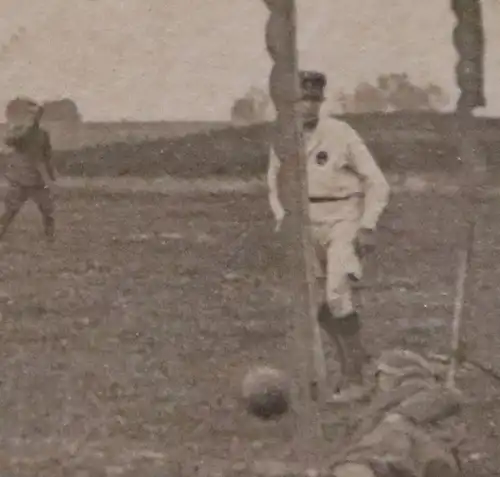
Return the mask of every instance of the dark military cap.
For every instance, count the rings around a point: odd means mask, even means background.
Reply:
[[[302,99],[307,99],[311,100],[324,101],[324,90],[327,83],[326,75],[320,72],[314,71],[300,71],[299,76]]]

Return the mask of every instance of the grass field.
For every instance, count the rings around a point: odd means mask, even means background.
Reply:
[[[227,127],[228,122],[188,121],[168,121],[146,122],[119,121],[115,122],[83,122],[69,125],[62,121],[47,122],[43,120],[42,125],[51,135],[52,145],[55,150],[74,150],[97,147],[103,148],[112,144],[123,142],[134,144],[146,141],[153,141],[161,138],[165,140],[187,136],[206,131],[215,130]],[[7,127],[6,123],[0,123],[0,137],[5,134]]]
[[[135,143],[124,142],[72,151],[58,151],[55,156],[55,162],[61,173],[68,176],[89,177],[114,177],[135,176],[151,178],[166,175],[188,179],[212,177],[250,179],[265,174],[271,137],[271,128],[269,124],[258,124],[245,127],[228,127],[199,132],[179,137],[164,138]],[[396,118],[386,118],[387,124],[379,124],[381,118],[350,118],[348,122],[357,130],[385,172],[404,173],[408,171],[429,173],[452,172],[458,167],[456,141],[451,129],[452,124],[449,118],[447,122],[439,116],[428,124],[422,118],[418,121],[410,116],[401,125]],[[496,122],[480,132],[480,149],[493,176],[500,177],[500,163],[498,135],[498,126]]]
[[[238,406],[236,393],[241,375],[252,362],[281,363],[288,358],[285,342],[286,317],[281,314],[286,294],[272,272],[279,266],[270,215],[264,195],[218,194],[167,195],[151,194],[98,194],[80,190],[60,190],[58,200],[59,241],[50,247],[41,238],[39,219],[32,204],[26,208],[1,246],[0,331],[2,357],[0,367],[2,431],[0,437],[0,474],[19,477],[170,476],[194,476],[193,463],[203,461],[215,466],[223,458],[236,459],[282,455],[290,438],[290,422],[263,425],[246,416]],[[364,294],[365,332],[374,352],[404,341],[439,351],[447,350],[452,309],[459,213],[456,197],[401,194],[394,196],[380,230],[378,251],[367,264]],[[499,282],[500,210],[492,199],[481,204],[479,235],[474,269],[477,287],[473,319],[465,325],[476,358],[495,364],[500,360]],[[463,453],[471,477],[499,475],[500,459],[496,457],[500,428],[496,383],[473,370],[460,375],[460,385],[469,397],[483,400],[466,408],[464,417],[471,430]],[[324,414],[334,435],[337,416],[330,411]],[[336,369],[333,352],[329,349],[329,366],[333,375]]]

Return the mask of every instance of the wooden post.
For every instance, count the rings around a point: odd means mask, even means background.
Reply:
[[[448,377],[448,386],[454,387],[458,353],[462,347],[463,337],[463,321],[471,316],[474,278],[471,268],[474,242],[477,225],[477,205],[481,192],[486,168],[485,159],[479,149],[475,132],[473,110],[477,107],[485,106],[483,60],[484,62],[484,37],[482,15],[480,0],[451,0],[451,5],[457,21],[453,34],[453,40],[458,56],[456,68],[456,80],[461,91],[456,110],[456,124],[457,144],[460,158],[462,162],[462,178],[461,183],[463,220],[465,228],[463,243],[458,256],[458,275],[452,338],[452,359]]]
[[[281,231],[277,237],[285,260],[280,275],[283,285],[288,292],[288,304],[285,318],[289,321],[293,331],[290,335],[292,375],[296,385],[294,403],[297,419],[296,435],[301,452],[313,450],[313,441],[321,435],[321,424],[318,417],[319,403],[312,399],[310,385],[311,381],[318,378],[315,369],[321,365],[322,354],[318,340],[320,336],[316,316],[314,300],[314,278],[313,265],[311,260],[312,246],[309,239],[308,216],[308,198],[306,176],[306,165],[301,131],[295,112],[295,104],[299,97],[299,91],[296,40],[296,8],[294,0],[264,0],[270,12],[266,28],[266,41],[269,54],[273,61],[269,84],[271,97],[276,108],[277,114],[272,142],[275,151],[281,162],[279,181],[280,199],[286,212]]]

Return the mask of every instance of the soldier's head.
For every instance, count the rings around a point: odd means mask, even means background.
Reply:
[[[11,126],[28,130],[39,124],[40,121],[43,114],[43,107],[38,104],[32,99],[25,97],[18,97],[8,102],[5,113],[7,121]]]
[[[327,82],[325,74],[315,71],[299,71],[300,92],[301,94],[300,99],[297,104],[297,113],[304,126],[314,125],[318,120],[321,106],[325,99],[325,89]]]

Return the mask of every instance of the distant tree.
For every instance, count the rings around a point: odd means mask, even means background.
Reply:
[[[394,111],[439,110],[446,106],[449,100],[443,90],[437,85],[430,83],[422,87],[414,84],[406,73],[391,73],[378,76],[375,85],[364,82],[358,85],[351,95],[343,93],[338,97],[343,112],[370,112],[381,111],[385,112]]]
[[[76,123],[81,122],[82,118],[75,102],[67,98],[65,98],[60,100],[48,101],[44,103],[44,114],[43,118],[45,121],[56,122],[61,122]]]
[[[449,105],[450,99],[449,97],[440,86],[430,83],[425,86],[425,91],[429,99],[429,103],[431,107],[431,109],[440,110]]]
[[[401,74],[397,74],[381,75],[377,80],[377,86],[391,109],[396,110],[426,110],[430,109],[429,99],[425,90],[413,84],[406,73]]]
[[[270,99],[268,94],[259,88],[253,87],[241,98],[238,98],[234,103],[231,110],[231,119],[233,123],[242,124],[251,124],[263,122],[267,121],[270,104]]]
[[[271,101],[269,96],[266,92],[261,89],[256,87],[252,87],[248,92],[245,97],[251,100],[253,106],[255,115],[255,119],[258,123],[266,120],[267,114]]]
[[[337,99],[337,103],[341,111],[346,111],[350,109],[350,97],[346,93],[342,92],[338,94]]]
[[[375,111],[385,111],[387,108],[387,102],[382,91],[369,83],[363,82],[356,89],[353,94],[353,97],[351,101],[350,107],[355,109],[351,112],[358,112],[356,113]]]
[[[234,102],[231,112],[231,122],[238,124],[242,123],[245,124],[251,124],[254,119],[254,109],[252,103],[246,98],[239,98]]]

